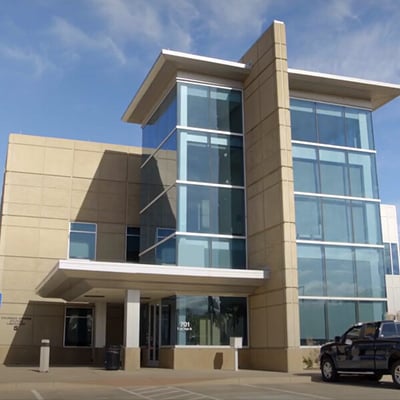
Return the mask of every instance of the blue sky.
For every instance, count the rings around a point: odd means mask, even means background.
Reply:
[[[4,170],[8,136],[12,132],[133,145],[140,145],[140,127],[121,122],[121,116],[162,48],[237,61],[274,19],[286,22],[289,67],[383,81],[400,84],[400,0],[127,0],[2,0],[0,5],[0,171]],[[400,101],[398,99],[374,113],[374,120],[381,201],[400,206],[400,190],[398,178],[400,167]]]

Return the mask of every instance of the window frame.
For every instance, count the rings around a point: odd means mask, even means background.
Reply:
[[[87,222],[74,221],[70,221],[69,225],[68,242],[68,249],[67,258],[70,259],[95,260],[96,260],[97,256],[97,223]],[[71,234],[73,233],[95,234],[94,235],[94,251],[93,258],[89,258],[71,257]],[[87,225],[91,225],[94,226],[94,231],[87,230],[87,231],[83,230],[79,230],[73,229],[73,224]]]
[[[64,310],[63,343],[63,348],[93,348],[94,346],[94,308],[95,307],[91,306],[71,305],[73,304],[65,306]],[[67,345],[66,342],[67,336],[66,332],[67,326],[67,318],[70,318],[70,316],[67,316],[67,310],[69,309],[76,309],[89,310],[91,311],[90,315],[91,319],[90,345]],[[76,318],[86,318],[87,320],[88,314],[84,317],[79,316]]]

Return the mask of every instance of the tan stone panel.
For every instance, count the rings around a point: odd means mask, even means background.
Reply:
[[[75,151],[74,157],[73,170],[73,177],[90,178],[99,177],[99,168],[102,161],[103,154],[101,153],[90,151],[82,151],[78,150],[80,151]]]
[[[7,169],[20,172],[39,173],[39,174],[43,173],[45,154],[45,148],[43,147],[26,145],[18,144],[9,144],[7,160]]]
[[[125,246],[126,240],[126,234],[104,233],[99,233],[97,237],[97,246],[96,259],[99,261],[122,261],[122,262],[126,260]]]
[[[29,301],[36,301],[43,300],[41,297],[37,296],[34,290],[34,288],[38,285],[40,281],[35,281],[32,285],[33,289],[29,290],[24,290],[8,289],[4,289],[3,294],[4,298],[5,298],[11,303],[25,303]]]
[[[43,176],[38,174],[25,173],[19,172],[7,171],[4,181],[6,186],[6,191],[9,186],[15,185],[24,186],[34,186],[38,187],[42,186]]]
[[[41,211],[40,215],[43,217],[47,218],[62,219],[69,219],[69,207],[63,207],[47,206],[43,206],[42,208],[41,206]]]
[[[45,218],[44,218],[41,218],[39,226],[43,229],[57,229],[67,231],[69,230],[69,221],[66,219]]]
[[[260,108],[259,93],[258,91],[244,100],[244,106],[245,118],[244,122],[245,126],[245,131],[248,131],[252,129],[259,123],[260,119]]]
[[[73,208],[73,206],[70,210],[70,218],[68,218],[72,221],[93,222],[97,222],[98,218],[98,213],[96,209],[82,208]]]
[[[127,218],[127,225],[134,226],[139,226],[140,224],[140,213],[139,215],[140,207],[140,201],[139,196],[135,197],[129,197],[128,199],[127,212],[126,220]]]
[[[104,144],[100,143],[93,142],[87,141],[74,141],[73,144],[74,144],[74,148],[76,152],[92,152],[103,153],[104,151]]]
[[[62,207],[68,206],[70,202],[70,192],[67,187],[63,189],[59,188],[42,188],[42,202],[41,204],[45,206]]]
[[[267,328],[268,346],[278,348],[283,348],[287,347],[288,343],[287,338],[289,334],[286,324],[286,318],[287,312],[286,308],[284,304],[276,306],[268,307],[267,318]]]
[[[92,209],[96,210],[98,207],[98,194],[93,192],[87,192],[83,191],[73,190],[71,194],[71,200],[70,198],[71,206],[71,207],[76,208]]]
[[[127,177],[127,154],[123,153],[112,152],[106,151],[101,159],[99,167],[99,171],[98,178],[119,181],[126,181]]]
[[[125,224],[105,223],[100,223],[98,224],[97,225],[97,232],[100,233],[114,233],[126,235],[126,226]]]
[[[142,162],[142,156],[140,155],[129,155],[128,158],[128,182],[134,182],[139,183],[141,180],[141,171],[140,166]]]
[[[98,188],[98,182],[99,181],[86,178],[82,178],[74,177],[72,180],[72,190],[87,192],[88,191],[92,191],[96,192]]]
[[[40,238],[39,257],[48,258],[61,259],[67,257],[68,249],[68,231],[64,230],[44,229],[40,229]]]
[[[44,140],[44,145],[49,148],[74,149],[74,144],[75,142],[69,139],[58,138],[50,137],[45,137]]]
[[[255,309],[250,309],[249,327],[250,339],[250,347],[252,348],[263,347],[267,346],[268,341],[267,334],[267,321],[266,308],[259,308]]]
[[[40,219],[32,217],[14,216],[13,214],[12,216],[4,215],[2,219],[2,229],[6,229],[7,226],[22,227],[33,227],[35,228],[39,226],[40,220]]]
[[[28,204],[41,204],[42,192],[41,188],[37,187],[21,186],[14,185],[12,186],[8,186],[4,194],[4,202]]]
[[[102,211],[117,212],[118,214],[121,212],[125,212],[126,205],[126,201],[125,197],[117,193],[118,194],[104,194],[98,195],[98,207],[100,211]]]
[[[4,255],[11,255],[38,257],[39,239],[39,230],[28,227],[9,227],[4,231],[2,231],[2,240],[5,241],[5,246]]]
[[[260,87],[260,115],[261,119],[264,119],[277,110],[277,88],[276,77],[274,76],[262,83]]]
[[[120,196],[124,196],[126,195],[127,185],[126,181],[121,181],[103,180],[99,180],[97,183],[97,192],[100,193],[108,194],[112,194]]]
[[[47,174],[65,176],[72,176],[73,154],[73,149],[65,149],[57,148],[51,147],[53,148],[46,148],[45,154],[44,173]]]
[[[42,183],[43,187],[48,188],[58,189],[71,190],[71,184],[72,182],[70,177],[65,177],[49,175],[44,175],[42,178]]]
[[[20,134],[15,133],[11,133],[9,136],[9,142],[12,143],[41,146],[45,146],[46,142],[46,138],[44,137],[32,135]]]
[[[123,209],[115,208],[117,209],[100,210],[98,211],[98,215],[97,220],[101,222],[116,223],[117,223],[121,224],[126,222],[126,217],[125,206]]]
[[[248,199],[248,217],[247,215],[248,222],[248,226],[247,230],[249,235],[251,235],[257,232],[263,231],[265,227],[264,224],[265,218],[264,214],[265,210],[264,203],[264,197],[261,193],[260,195],[256,196],[251,199]]]

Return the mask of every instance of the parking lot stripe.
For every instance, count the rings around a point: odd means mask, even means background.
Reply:
[[[316,399],[327,400],[334,400],[333,398],[316,395],[305,393],[275,388],[268,386],[267,389],[268,390],[285,393],[292,394],[299,396],[302,396]],[[248,384],[243,384],[243,386],[247,386],[256,388],[260,388],[260,386]]]
[[[40,393],[33,389],[32,391],[31,389],[31,391],[37,400],[44,400],[44,399],[40,394]]]

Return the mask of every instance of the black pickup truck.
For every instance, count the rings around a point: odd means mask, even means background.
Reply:
[[[321,346],[320,353],[320,367],[323,381],[332,382],[337,380],[340,374],[364,374],[373,379],[378,381],[386,374],[391,374],[393,382],[400,389],[400,321],[387,320],[374,322],[360,323],[353,325],[341,336],[335,337],[335,341],[327,343]]]

